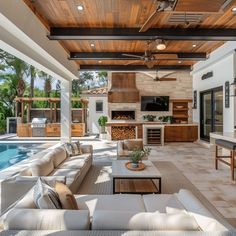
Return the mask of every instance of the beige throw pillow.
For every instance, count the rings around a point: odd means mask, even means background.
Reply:
[[[59,197],[60,201],[62,205],[62,209],[78,210],[78,206],[76,200],[74,196],[70,190],[67,186],[60,182],[56,182],[55,186],[55,190],[57,193]]]

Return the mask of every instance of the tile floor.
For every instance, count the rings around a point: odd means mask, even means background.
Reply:
[[[236,183],[231,180],[229,167],[219,163],[219,170],[215,170],[214,165],[214,152],[210,151],[210,149],[197,143],[170,143],[160,147],[151,147],[151,153],[149,159],[155,161],[165,160],[173,162],[177,167],[216,208],[225,218],[231,219],[230,221],[236,226]],[[110,161],[116,159],[116,142],[111,142],[99,141],[94,139],[85,141],[81,140],[84,143],[91,143],[94,147],[94,151],[95,161]]]

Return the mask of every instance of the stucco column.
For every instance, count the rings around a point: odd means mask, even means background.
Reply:
[[[61,142],[70,142],[71,140],[71,85],[72,85],[71,81],[68,81],[64,80],[62,81],[61,82]]]

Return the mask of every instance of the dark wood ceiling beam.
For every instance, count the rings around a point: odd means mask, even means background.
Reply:
[[[152,68],[149,68],[145,65],[126,65],[128,66],[122,65],[80,65],[80,71],[151,71],[158,70],[158,71],[162,70],[166,71],[167,70],[185,70],[189,71],[191,70],[191,66],[185,65],[156,65]]]
[[[152,28],[145,32],[139,32],[139,28],[90,28],[58,27],[54,27],[50,29],[50,35],[47,37],[52,40],[152,40],[156,39],[175,40],[180,40],[219,41],[236,41],[236,29],[232,29],[216,28],[212,29],[206,28],[203,29],[199,28],[190,29],[192,28]]]
[[[71,52],[70,55],[69,59],[72,60],[134,60],[138,58],[127,57],[122,54],[132,54],[140,56],[144,56],[144,52]],[[207,58],[207,54],[205,53],[185,53],[167,52],[155,52],[152,54],[157,55],[167,55],[165,58],[160,60],[174,60],[178,59],[183,60],[192,60],[196,61],[201,60],[206,60]],[[173,54],[176,54],[177,58],[173,58]],[[167,56],[170,55],[170,57]]]

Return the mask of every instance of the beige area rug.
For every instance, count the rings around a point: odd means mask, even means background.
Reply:
[[[218,212],[215,208],[200,192],[181,172],[172,162],[162,161],[153,162],[155,166],[159,169],[163,176],[162,179],[162,194],[170,194],[178,192],[182,188],[190,190],[212,213],[217,218],[222,221],[223,216]],[[111,162],[94,162],[90,170],[86,176],[80,188],[79,194],[112,194],[112,185],[111,172],[112,174]],[[236,219],[225,219],[229,222],[235,226]]]

